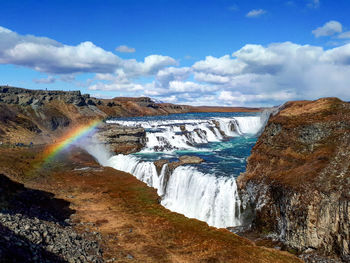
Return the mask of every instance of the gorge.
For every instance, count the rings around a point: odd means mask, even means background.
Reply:
[[[157,189],[158,193],[162,198],[161,204],[173,211],[181,213],[189,217],[199,219],[214,227],[232,227],[240,224],[240,200],[238,196],[235,178],[245,169],[246,159],[256,140],[256,136],[263,127],[268,114],[244,114],[240,113],[222,114],[200,114],[186,114],[157,117],[132,118],[132,120],[108,120],[109,124],[131,127],[141,127],[145,129],[145,147],[133,155],[117,155],[110,158],[105,165],[130,173],[148,185]],[[177,167],[173,167],[172,163],[168,164],[166,160],[175,160],[188,155],[201,158],[201,164],[191,164],[191,160]]]
[[[51,144],[77,125],[85,125],[91,119],[106,120],[87,141],[82,141],[75,146],[86,149],[100,164],[96,164],[73,146],[52,164],[47,173],[69,163],[69,169],[59,170],[63,180],[60,185],[66,191],[62,198],[69,196],[85,196],[89,194],[86,190],[97,191],[96,196],[111,195],[110,202],[125,202],[125,207],[119,213],[144,214],[150,201],[143,194],[149,188],[132,180],[127,173],[131,174],[155,189],[160,199],[153,197],[151,204],[158,208],[145,217],[162,222],[164,212],[167,219],[181,216],[158,207],[158,203],[171,210],[206,222],[211,226],[222,228],[251,224],[252,229],[262,236],[268,236],[281,241],[307,262],[323,257],[318,262],[338,262],[333,260],[349,261],[349,212],[348,208],[350,107],[348,103],[335,98],[326,98],[313,101],[303,101],[289,102],[271,112],[267,111],[224,109],[215,113],[212,108],[207,112],[187,106],[157,104],[148,98],[117,99],[106,100],[91,98],[79,93],[39,91],[2,87],[0,91],[1,107],[0,129],[1,147],[1,174],[31,185],[59,193],[55,181],[41,172],[39,177],[27,174],[29,167],[35,166],[43,146]],[[116,224],[119,215],[107,212],[114,207],[109,204],[102,214],[102,226],[110,227]],[[238,239],[245,248],[236,253],[230,245],[230,252],[246,256],[252,249],[247,240],[230,233],[230,238]],[[130,191],[140,197],[145,206],[130,207],[130,200],[121,197]],[[127,181],[122,191],[109,189],[97,190],[114,185],[113,178],[119,182]],[[195,220],[181,218],[180,222],[191,226],[199,224],[200,233],[207,227]],[[79,188],[80,183],[85,186],[80,194],[69,194],[70,188]],[[94,190],[90,187],[95,181],[88,180],[101,180],[101,184]],[[230,258],[229,251],[223,250],[220,259]],[[89,198],[81,198],[82,206],[89,206]],[[29,142],[34,142],[34,148],[18,146],[18,142],[29,146]],[[16,165],[6,156],[18,156]],[[140,244],[139,257],[146,257]],[[273,249],[272,254],[284,257],[279,251]],[[103,147],[108,147],[113,156],[103,151]],[[247,256],[243,262],[256,262]],[[66,183],[73,178],[77,178],[75,184]],[[131,221],[142,229],[142,224],[137,221]],[[291,262],[298,262],[296,258],[291,257]],[[259,253],[267,251],[258,247]],[[17,163],[24,166],[19,170]],[[165,113],[175,113],[159,117]],[[159,241],[160,236],[152,237]],[[176,252],[170,248],[171,254]],[[287,262],[285,257],[281,262]]]

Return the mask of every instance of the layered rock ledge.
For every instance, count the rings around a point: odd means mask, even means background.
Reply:
[[[350,237],[350,169],[350,104],[335,98],[327,98],[314,101],[298,101],[285,103],[279,112],[270,118],[264,131],[259,138],[248,160],[246,172],[237,179],[243,206],[246,210],[253,209],[254,213],[252,224],[253,228],[265,234],[275,235],[289,246],[298,250],[310,252],[316,251],[325,255],[335,255],[341,257],[346,263],[350,261],[349,247]]]
[[[146,141],[146,133],[144,128],[140,127],[129,127],[123,126],[116,124],[102,124],[98,129],[94,136],[98,141],[103,143],[110,151],[117,154],[121,153],[122,154],[128,154],[140,151],[145,145]]]

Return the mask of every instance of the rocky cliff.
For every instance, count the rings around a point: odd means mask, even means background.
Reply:
[[[350,237],[350,169],[350,104],[335,98],[327,98],[314,101],[300,101],[290,102],[283,105],[278,113],[271,117],[253,149],[248,161],[246,172],[237,179],[244,208],[255,210],[252,227],[264,234],[275,235],[289,246],[303,252],[311,252],[316,251],[325,255],[335,255],[340,257],[345,261],[350,261],[349,247]]]
[[[99,99],[90,97],[88,94],[83,95],[78,91],[61,91],[31,90],[4,86],[0,86],[0,141],[4,143],[28,143],[32,141],[36,143],[44,143],[52,141],[56,136],[61,134],[67,128],[94,119],[104,119],[110,117],[121,117],[151,115],[157,115],[188,112],[189,106],[185,106],[169,104],[158,104],[146,97],[132,98]]]

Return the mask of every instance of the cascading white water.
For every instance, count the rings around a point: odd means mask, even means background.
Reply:
[[[237,190],[236,182],[233,176],[217,176],[213,174],[200,172],[196,167],[188,165],[178,167],[170,174],[167,164],[163,165],[159,175],[154,163],[150,161],[143,161],[141,157],[120,154],[110,158],[107,162],[107,166],[130,173],[148,185],[157,189],[158,195],[162,197],[161,204],[171,210],[192,218],[196,218],[216,227],[225,227],[236,226],[240,224],[240,201]],[[144,150],[149,152],[160,151],[172,151],[176,149],[183,149],[196,150],[197,145],[212,142],[219,142],[228,137],[247,135],[253,135],[259,132],[264,124],[259,116],[248,116],[246,117],[216,118],[193,120],[171,120],[149,121],[109,121],[113,123],[129,126],[140,126],[146,129],[147,144]]]
[[[184,214],[185,216],[198,219],[207,222],[210,226],[221,227],[237,226],[240,223],[239,214],[240,201],[238,196],[236,183],[234,178],[217,177],[214,175],[204,174],[198,171],[195,167],[187,166],[181,166],[176,168],[170,176],[167,182],[165,177],[167,168],[167,163],[163,166],[160,174],[158,176],[154,162],[142,161],[135,156],[131,156],[119,154],[110,158],[107,165],[116,169],[133,174],[137,178],[152,187],[157,189],[158,195],[162,197],[161,204],[172,211]]]
[[[176,168],[170,177],[167,185],[166,192],[161,202],[161,204],[172,211],[184,214],[185,216],[198,219],[207,222],[209,225],[217,227],[223,227],[236,226],[240,224],[239,214],[240,200],[238,196],[236,183],[234,178],[217,177],[213,175],[203,174],[193,167],[189,166],[181,166]]]
[[[176,120],[144,121],[122,121],[112,120],[108,122],[126,126],[139,126],[149,130],[146,134],[146,146],[143,151],[151,152],[156,151],[171,151],[175,149],[184,149],[193,150],[196,144],[205,144],[211,142],[218,142],[224,140],[223,136],[231,137],[244,135],[247,134],[256,134],[261,128],[263,124],[261,120],[260,116],[248,116],[244,117],[236,117],[226,118],[190,120]]]

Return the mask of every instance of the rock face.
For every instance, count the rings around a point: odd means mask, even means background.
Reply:
[[[78,91],[61,91],[33,90],[4,86],[0,86],[0,141],[6,143],[45,143],[53,140],[68,128],[77,125],[87,122],[93,119],[104,119],[110,117],[122,117],[152,115],[161,115],[173,113],[181,113],[188,112],[189,106],[185,106],[168,104],[158,104],[146,97],[136,98],[99,99],[91,97],[87,94],[83,95]],[[125,145],[126,149],[131,145]]]
[[[122,126],[115,124],[105,124],[100,127],[94,136],[101,142],[107,146],[110,150],[118,154],[120,153],[124,154],[128,154],[140,151],[145,145],[146,141],[146,133],[144,129],[140,127],[128,127]]]
[[[243,205],[246,209],[252,208],[256,212],[252,224],[254,228],[263,233],[275,234],[288,245],[301,251],[309,250],[315,250],[326,255],[337,255],[345,261],[350,261],[349,247],[350,237],[350,139],[350,104],[335,98],[327,98],[314,101],[299,101],[286,103],[277,114],[271,117],[264,131],[256,143],[248,160],[246,172],[238,178],[238,184]]]
[[[24,106],[32,105],[33,106],[41,106],[48,102],[55,100],[59,100],[63,101],[68,104],[72,104],[77,106],[96,105],[94,101],[98,102],[98,100],[91,98],[89,94],[82,95],[79,91],[67,91],[69,92],[61,91],[33,90],[31,90],[4,86],[0,86],[0,101],[7,104],[14,104]]]
[[[155,165],[158,173],[159,175],[161,170],[164,164],[168,164],[168,168],[171,173],[176,167],[181,166],[187,164],[199,164],[205,161],[201,158],[196,156],[191,156],[185,155],[179,157],[179,160],[171,162],[170,161],[166,159],[162,159],[154,162]]]

